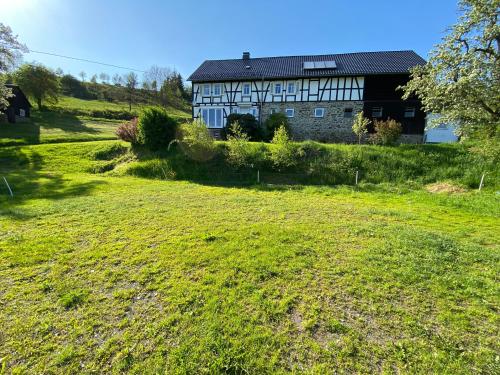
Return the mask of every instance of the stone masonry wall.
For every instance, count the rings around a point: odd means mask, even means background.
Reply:
[[[356,137],[352,131],[352,125],[355,115],[359,112],[363,110],[363,101],[338,101],[336,102],[299,102],[277,103],[264,103],[262,110],[262,118],[264,122],[274,109],[284,113],[286,108],[293,108],[295,111],[294,117],[289,119],[292,136],[295,140],[313,140],[329,142],[346,142],[350,143],[356,141]],[[324,117],[320,118],[314,117],[314,108],[325,108]],[[353,108],[352,117],[344,117],[344,108]]]

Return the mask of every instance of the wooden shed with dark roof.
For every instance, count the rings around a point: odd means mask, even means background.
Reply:
[[[7,99],[9,103],[9,105],[5,111],[7,118],[8,122],[12,123],[16,123],[16,118],[23,118],[30,117],[30,113],[31,105],[28,99],[24,93],[19,86],[11,84],[6,84],[6,87],[11,88],[13,96]]]

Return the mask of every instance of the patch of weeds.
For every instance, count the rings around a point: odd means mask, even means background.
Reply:
[[[59,300],[59,304],[61,305],[67,310],[77,306],[82,303],[83,303],[86,298],[87,294],[85,291],[81,290],[75,290],[66,293],[60,296]]]
[[[61,366],[65,365],[71,362],[74,358],[78,356],[77,352],[73,346],[65,346],[59,353],[56,357],[55,360],[56,365]]]
[[[44,293],[48,293],[53,290],[53,286],[46,280],[41,284],[41,289]]]
[[[331,333],[343,334],[349,331],[349,328],[336,319],[333,318],[328,320],[326,327],[327,331]]]
[[[219,238],[216,235],[212,234],[204,234],[202,237],[203,241],[208,242],[213,242],[217,240]]]
[[[114,298],[122,300],[131,300],[135,294],[136,293],[135,289],[120,289],[122,290],[118,290],[113,293]]]

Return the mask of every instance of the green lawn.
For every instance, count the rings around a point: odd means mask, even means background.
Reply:
[[[116,173],[94,174],[116,141],[0,147],[0,176],[7,176],[16,196],[10,199],[4,186],[0,186],[0,369],[7,373],[240,373],[447,373],[452,374],[499,373],[499,284],[500,196],[493,191],[435,195],[421,190],[388,189],[376,186],[340,187],[264,185],[223,187],[213,184],[138,178]]]
[[[109,114],[128,113],[128,105],[124,103],[113,103],[95,100],[84,100],[68,97],[61,97],[56,105],[48,107],[48,111],[37,111],[34,107],[32,111],[31,118],[12,124],[0,121],[0,146],[9,145],[85,141],[116,139],[115,131],[117,127],[123,120],[96,117],[93,111],[105,111]],[[173,118],[181,121],[192,117],[189,113],[169,107],[168,112]],[[133,115],[141,108],[134,105]]]

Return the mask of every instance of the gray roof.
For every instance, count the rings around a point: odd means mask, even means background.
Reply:
[[[366,52],[324,55],[268,57],[244,59],[216,60],[207,60],[187,79],[194,82],[247,79],[259,79],[263,77],[267,79],[334,76],[391,74],[408,73],[411,67],[425,64],[425,60],[413,51],[396,51]],[[337,69],[325,69],[303,70],[303,63],[310,61],[332,61],[336,61]]]

